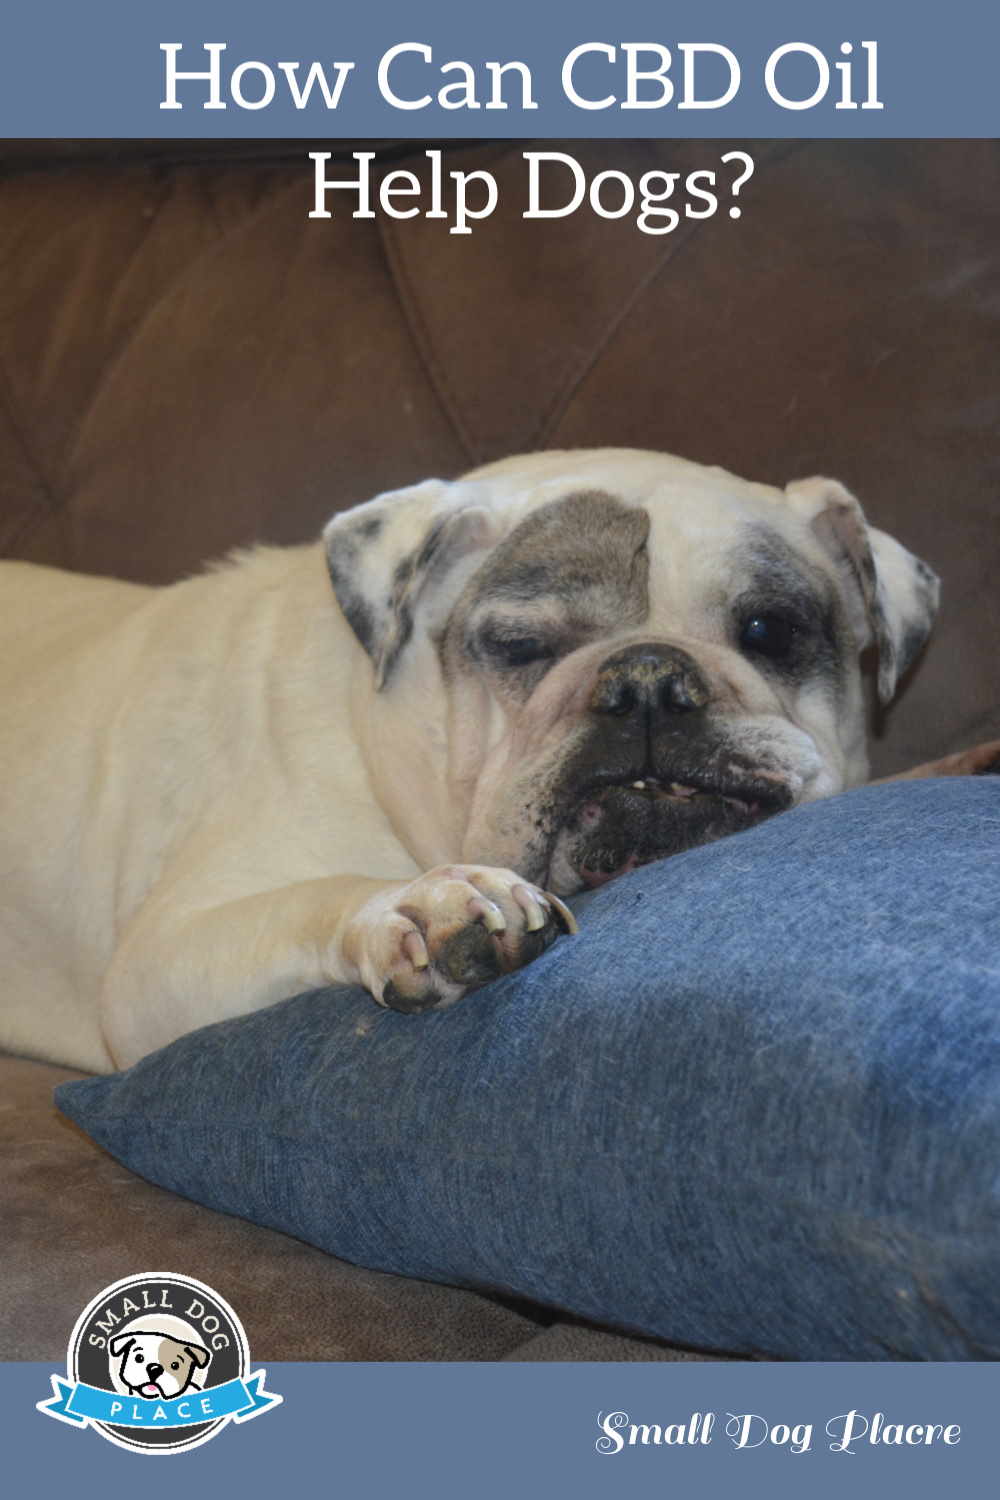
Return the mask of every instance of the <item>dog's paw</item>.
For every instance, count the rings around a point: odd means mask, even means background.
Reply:
[[[544,892],[510,870],[466,865],[449,865],[436,868],[401,887],[394,887],[368,900],[352,922],[349,940],[362,981],[379,1003],[394,1010],[412,1013],[448,1006],[470,991],[535,959],[562,933],[576,932],[576,920],[559,898]]]

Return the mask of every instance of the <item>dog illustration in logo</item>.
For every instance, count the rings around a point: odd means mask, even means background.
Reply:
[[[206,1368],[211,1358],[209,1351],[192,1340],[182,1340],[164,1332],[144,1328],[127,1330],[111,1339],[108,1348],[112,1361],[119,1361],[113,1373],[130,1394],[158,1400],[176,1397],[194,1385],[195,1372]]]

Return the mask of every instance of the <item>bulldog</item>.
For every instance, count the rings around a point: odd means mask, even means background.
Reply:
[[[779,489],[666,455],[628,450],[587,450],[513,457],[452,482],[433,479],[337,513],[316,545],[256,550],[159,590],[20,564],[3,565],[0,861],[7,878],[0,924],[3,1046],[86,1070],[120,1068],[192,1029],[333,982],[361,982],[379,1004],[410,1013],[450,1004],[495,976],[526,964],[574,924],[565,899],[643,864],[741,830],[795,805],[838,792],[867,778],[860,652],[875,647],[883,703],[923,646],[936,610],[939,580],[928,566],[866,520],[857,501],[838,481],[812,477]]]
[[[144,1329],[133,1329],[113,1337],[108,1344],[109,1360],[112,1373],[128,1392],[152,1400],[169,1399],[181,1394],[191,1386],[197,1371],[206,1367],[211,1359],[209,1351],[196,1342],[180,1340],[166,1333]]]

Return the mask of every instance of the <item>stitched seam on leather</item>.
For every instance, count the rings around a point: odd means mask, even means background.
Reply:
[[[692,224],[680,241],[675,236],[660,258],[640,279],[618,310],[611,318],[589,354],[575,372],[571,374],[562,392],[558,394],[547,412],[543,414],[532,438],[532,446],[543,447],[565,414],[575,395],[607,349],[624,322],[666,266],[693,235],[697,226]]]
[[[533,446],[542,448],[550,441],[556,428],[566,415],[575,396],[626,321],[655,281],[675,256],[686,248],[698,230],[705,227],[703,222],[691,221],[687,233],[678,238],[676,232],[671,236],[662,256],[637,283],[616,314],[612,315],[592,350],[556,397],[548,411],[541,419],[531,441]],[[784,141],[773,144],[765,153],[761,161],[755,161],[755,175],[763,168],[768,168],[810,142]]]
[[[462,418],[459,407],[445,371],[433,355],[429,330],[422,314],[405,265],[398,252],[396,240],[379,219],[379,234],[390,275],[390,279],[397,296],[404,322],[421,366],[430,386],[470,465],[474,465],[478,460],[478,449]]]
[[[104,364],[76,425],[76,436],[69,449],[66,461],[71,464],[77,453],[78,443],[100,397],[137,340],[165,301],[172,296],[191,272],[208,255],[216,253],[226,240],[248,229],[279,201],[299,188],[300,184],[294,181],[268,196],[237,223],[219,230],[219,220],[213,204],[208,211],[217,236],[197,249],[146,305],[139,316],[124,335],[118,347]],[[156,214],[127,262],[129,268],[137,252],[148,243],[149,232],[159,217],[166,197],[160,199]],[[173,192],[176,179],[172,173],[164,173],[170,178],[169,189]]]

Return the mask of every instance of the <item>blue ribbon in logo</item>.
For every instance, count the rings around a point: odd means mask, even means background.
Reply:
[[[159,1400],[123,1395],[81,1382],[75,1383],[53,1374],[51,1378],[54,1396],[37,1404],[37,1410],[80,1427],[92,1421],[128,1428],[151,1430],[189,1426],[232,1417],[238,1422],[246,1421],[280,1403],[283,1397],[264,1390],[265,1370],[259,1370],[245,1380],[236,1378],[221,1385],[201,1390],[192,1389],[174,1398]]]

